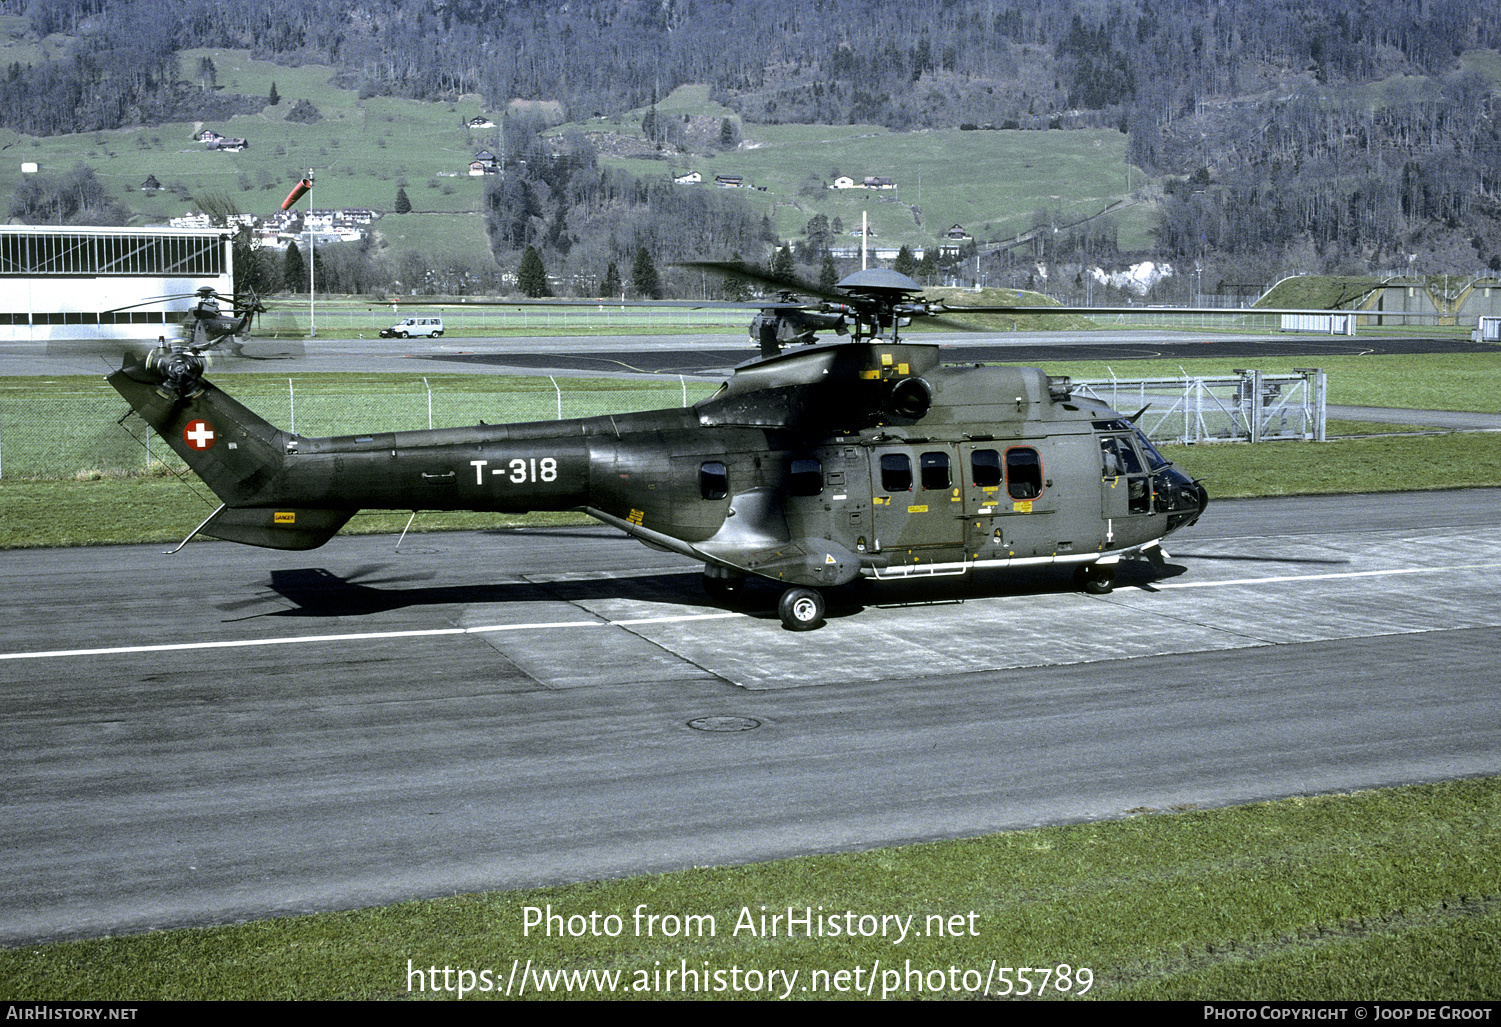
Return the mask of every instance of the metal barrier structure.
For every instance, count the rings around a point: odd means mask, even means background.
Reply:
[[[1234,376],[1143,379],[1074,380],[1074,388],[1123,412],[1139,411],[1139,425],[1155,441],[1189,444],[1205,442],[1258,442],[1287,439],[1325,441],[1327,418],[1327,377],[1321,369],[1300,368],[1287,375],[1268,374],[1257,370],[1237,370]]]
[[[308,436],[319,436],[572,418],[688,405],[711,394],[720,382],[676,377],[618,383],[541,377],[496,378],[469,389],[423,378],[390,378],[378,389],[351,392],[347,386],[324,386],[258,376],[228,384],[235,397],[277,426]],[[183,469],[183,463],[102,380],[54,386],[25,385],[0,387],[0,478],[66,478],[134,474],[156,467]]]

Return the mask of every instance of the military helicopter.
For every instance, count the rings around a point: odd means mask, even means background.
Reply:
[[[189,348],[202,350],[228,340],[232,348],[237,345],[237,338],[249,330],[254,317],[266,309],[252,289],[244,306],[236,304],[234,297],[216,293],[211,287],[205,286],[196,290],[197,300],[189,311],[187,344]],[[231,303],[231,313],[225,314],[219,304],[225,298]]]
[[[239,297],[219,292],[207,285],[190,292],[161,296],[105,312],[111,315],[146,306],[158,306],[191,299],[191,304],[178,312],[180,338],[159,337],[153,350],[160,364],[163,358],[158,352],[164,349],[177,351],[192,358],[206,355],[258,359],[281,358],[302,355],[303,347],[299,340],[249,339],[248,335],[256,317],[267,309],[252,289]],[[115,339],[101,339],[83,351],[117,355],[122,349],[143,353],[147,344]],[[81,347],[66,345],[51,348],[53,355],[64,356],[77,354]]]
[[[1204,488],[1165,459],[1131,420],[1037,368],[940,365],[938,346],[901,342],[898,331],[909,318],[945,312],[922,300],[918,283],[890,270],[851,274],[815,311],[794,312],[786,302],[763,312],[752,330],[763,354],[739,366],[715,394],[691,407],[567,420],[307,439],[278,429],[204,379],[202,358],[190,350],[162,348],[107,379],[223,502],[193,533],[264,547],[301,551],[325,544],[360,508],[496,511],[579,510],[645,543],[703,563],[705,588],[718,600],[729,599],[750,576],[782,584],[779,619],[791,631],[816,628],[826,615],[823,590],[864,578],[880,580],[960,575],[975,569],[1066,565],[1086,592],[1108,593],[1122,559],[1162,560],[1161,539],[1198,519],[1208,502]],[[809,314],[850,338],[824,344],[800,329]],[[783,351],[777,333],[809,344]]]

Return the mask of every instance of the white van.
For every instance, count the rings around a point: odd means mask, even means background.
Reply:
[[[444,333],[443,320],[438,317],[422,317],[420,318],[406,318],[394,325],[379,332],[380,338],[389,338],[393,337],[406,338],[418,336],[439,337]]]

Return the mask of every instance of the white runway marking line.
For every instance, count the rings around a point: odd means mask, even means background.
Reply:
[[[1501,563],[1482,563],[1425,568],[1403,568],[1367,571],[1246,578],[1193,582],[1155,583],[1151,586],[1160,590],[1179,589],[1308,581],[1333,580],[1418,574],[1445,573],[1459,571],[1501,569]]]
[[[673,615],[612,621],[598,620],[488,625],[474,627],[341,634],[163,644],[30,652],[0,653],[0,660],[36,659],[85,656],[135,654],[311,643],[433,637],[563,628],[616,626],[627,627],[638,625],[722,619],[744,616],[732,611],[710,614]]]
[[[735,611],[705,614],[669,615],[613,621],[599,620],[490,625],[474,627],[287,637],[30,652],[0,653],[0,660],[38,659],[85,656],[134,654],[293,644],[431,637],[577,627],[631,626],[734,618],[746,616]],[[1160,590],[1267,584],[1498,569],[1501,563],[1482,563],[1424,568],[1402,568],[1368,571],[1230,579],[1218,581],[1158,583],[1152,586]]]

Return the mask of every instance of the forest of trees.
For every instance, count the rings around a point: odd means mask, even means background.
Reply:
[[[541,0],[246,0],[230,5],[211,0],[7,0],[40,34],[63,33],[77,37],[70,58],[28,68],[12,66],[0,95],[0,124],[32,133],[108,129],[171,108],[182,85],[194,84],[198,68],[177,68],[176,52],[187,47],[242,48],[273,61],[333,63],[346,83],[372,94],[441,98],[472,91],[497,107],[513,97],[559,100],[572,118],[640,108],[684,83],[707,83],[748,121],[873,122],[899,129],[965,122],[1029,126],[1063,116],[1108,124],[1168,121],[1215,99],[1257,95],[1302,74],[1319,86],[1374,81],[1396,74],[1440,77],[1466,49],[1501,47],[1501,19],[1465,0],[1232,0],[1208,5],[1192,0],[1068,0],[1042,5],[1012,0],[912,0],[898,5],[859,0]]]
[[[598,164],[593,145],[580,134],[567,139],[565,152],[558,152],[533,135],[527,149],[511,150],[505,173],[486,186],[485,211],[493,248],[499,254],[535,249],[554,278],[570,282],[569,294],[600,295],[609,292],[604,286],[609,266],[638,266],[643,250],[658,264],[701,258],[704,254],[759,253],[776,240],[769,226],[738,194],[714,189],[682,190],[665,179],[648,180]]]
[[[25,15],[36,33],[72,35],[71,53],[49,63],[0,69],[0,126],[34,134],[88,131],[179,118],[190,104],[194,119],[260,109],[268,98],[204,93],[205,67],[180,68],[177,53],[187,47],[243,48],[274,62],[331,62],[340,82],[363,92],[437,99],[478,92],[494,110],[512,98],[556,100],[569,120],[641,108],[685,83],[705,83],[746,122],[878,123],[895,130],[959,126],[1019,130],[1112,127],[1128,134],[1131,163],[1170,182],[1160,201],[1159,256],[1175,259],[1285,262],[1293,257],[1311,269],[1389,262],[1436,249],[1439,232],[1460,240],[1458,255],[1501,266],[1501,145],[1493,80],[1460,67],[1467,50],[1501,50],[1501,17],[1466,0],[1224,0],[1065,0],[1044,6],[1017,0],[913,0],[897,5],[860,0],[378,0],[239,0],[0,0],[0,6]],[[561,165],[511,176],[487,200],[496,246],[515,253],[534,245],[552,270],[597,277],[644,245],[668,260],[674,248],[698,253],[766,249],[754,220],[715,199],[677,213],[645,184],[604,172],[576,145]],[[1063,240],[1091,251],[1109,247],[1108,231]]]

